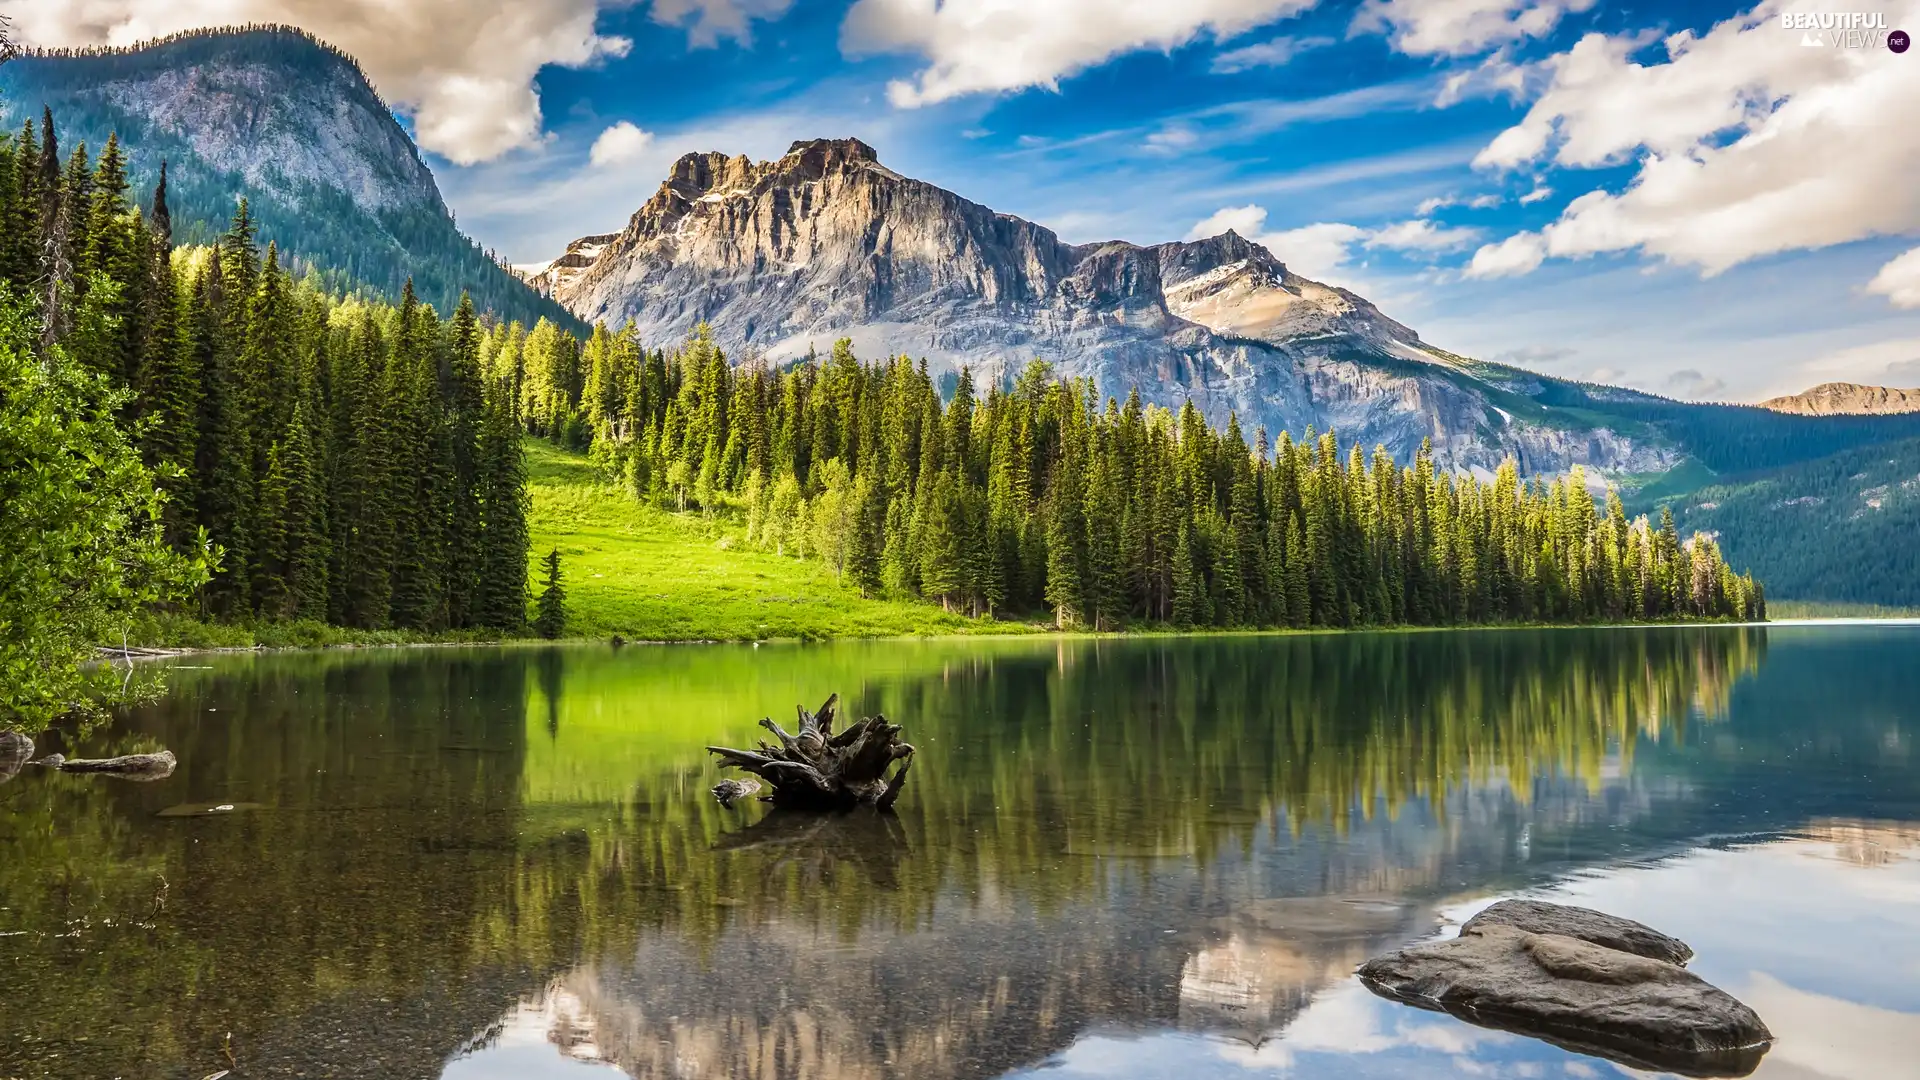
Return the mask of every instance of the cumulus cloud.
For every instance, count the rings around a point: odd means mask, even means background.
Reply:
[[[1538,184],[1531,191],[1518,197],[1518,202],[1522,205],[1528,205],[1549,198],[1553,193],[1553,189],[1543,184]]]
[[[653,134],[627,121],[620,121],[608,127],[597,137],[590,150],[590,162],[595,168],[630,163],[640,159],[653,140]]]
[[[1280,36],[1270,40],[1225,51],[1214,57],[1210,68],[1214,73],[1228,74],[1261,68],[1284,66],[1300,53],[1334,44],[1334,39],[1326,37],[1303,37]]]
[[[1225,207],[1195,224],[1184,237],[1189,241],[1215,236],[1230,230],[1269,249],[1294,272],[1313,279],[1341,283],[1335,279],[1347,278],[1357,249],[1380,249],[1414,253],[1434,253],[1468,247],[1479,234],[1479,229],[1439,226],[1428,220],[1407,220],[1372,229],[1339,222],[1323,222],[1276,232],[1266,232],[1267,209],[1257,205]]]
[[[1904,308],[1920,307],[1920,247],[1915,247],[1885,264],[1867,286],[1869,292],[1886,296],[1894,305]]]
[[[630,40],[595,31],[599,0],[0,0],[0,12],[12,17],[23,40],[43,46],[123,45],[192,28],[251,22],[277,22],[300,26],[356,56],[387,101],[411,115],[419,144],[458,163],[472,164],[539,141],[542,110],[532,82],[540,67],[551,64],[576,68],[628,53]]]
[[[1920,95],[1920,64],[1905,63],[1882,48],[1801,47],[1801,35],[1780,29],[1781,0],[1770,0],[1697,36],[1686,30],[1664,39],[1664,62],[1641,62],[1646,39],[1590,34],[1549,62],[1552,82],[1521,122],[1498,135],[1475,159],[1481,167],[1505,169],[1543,161],[1574,169],[1638,162],[1637,173],[1620,193],[1595,189],[1573,200],[1553,224],[1482,249],[1473,259],[1482,276],[1530,271],[1545,259],[1635,250],[1712,275],[1756,257],[1920,230],[1920,127],[1886,121],[1907,114]],[[1895,26],[1920,21],[1920,2],[1907,0],[1887,17]],[[1889,265],[1886,291],[1891,297],[1905,271]]]
[[[1365,239],[1366,246],[1400,251],[1437,252],[1456,250],[1471,245],[1482,233],[1477,228],[1440,226],[1429,220],[1415,219],[1389,225],[1374,232]]]
[[[1497,46],[1547,34],[1568,14],[1587,11],[1596,0],[1367,0],[1353,22],[1355,32],[1385,32],[1395,49],[1414,56],[1463,56],[1477,54]]]
[[[1542,264],[1546,256],[1546,244],[1538,233],[1522,232],[1497,243],[1485,245],[1476,251],[1465,271],[1467,277],[1485,279],[1519,275],[1531,272]]]
[[[920,55],[929,64],[912,78],[889,84],[888,99],[898,107],[917,107],[972,93],[1056,87],[1058,80],[1128,52],[1144,49],[1172,50],[1208,33],[1223,39],[1308,9],[1315,0],[1106,0],[857,0],[841,28],[842,51],[851,56],[892,53]]]

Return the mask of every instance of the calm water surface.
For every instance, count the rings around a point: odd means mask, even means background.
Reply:
[[[0,788],[0,1077],[366,1077],[923,1078],[1602,1077],[1626,1072],[1610,1063],[1373,998],[1349,974],[1373,953],[1440,934],[1495,898],[1525,894],[1580,901],[1659,926],[1696,947],[1696,970],[1754,1005],[1780,1038],[1757,1076],[1897,1080],[1920,1072],[1920,626],[1374,634],[1193,640],[876,643],[827,646],[442,649],[180,660],[170,696],[67,752],[172,748],[181,767],[153,785],[29,771]],[[784,719],[831,693],[902,723],[921,752],[896,818],[809,819],[715,804],[704,743],[751,744],[761,715]]]

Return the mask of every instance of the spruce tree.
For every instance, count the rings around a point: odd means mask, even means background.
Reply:
[[[540,636],[550,640],[560,638],[565,632],[567,617],[560,552],[555,548],[542,560],[543,570],[542,590],[537,602],[535,629]]]

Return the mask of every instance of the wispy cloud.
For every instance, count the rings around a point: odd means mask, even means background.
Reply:
[[[1228,50],[1216,55],[1211,64],[1211,70],[1217,74],[1233,74],[1261,68],[1285,66],[1301,53],[1337,44],[1333,38],[1317,36],[1303,37],[1281,36],[1267,41]]]

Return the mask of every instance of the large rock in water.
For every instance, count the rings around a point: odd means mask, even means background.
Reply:
[[[1463,926],[1462,934],[1493,925],[1502,925],[1537,934],[1558,934],[1639,956],[1684,966],[1693,957],[1693,950],[1684,942],[1637,922],[1585,908],[1528,900],[1507,900],[1495,904],[1478,913]]]
[[[1588,932],[1656,948],[1685,945],[1642,926],[1581,909],[1562,909],[1557,917],[1553,905],[1533,904],[1468,924],[1457,939],[1409,948],[1371,960],[1357,972],[1364,985],[1379,995],[1417,1007],[1446,1012],[1477,1025],[1515,1032],[1635,1067],[1705,1077],[1745,1076],[1754,1070],[1772,1042],[1771,1032],[1751,1008],[1675,963],[1611,947],[1564,932],[1536,932],[1502,920]],[[1623,939],[1622,927],[1638,928]]]

